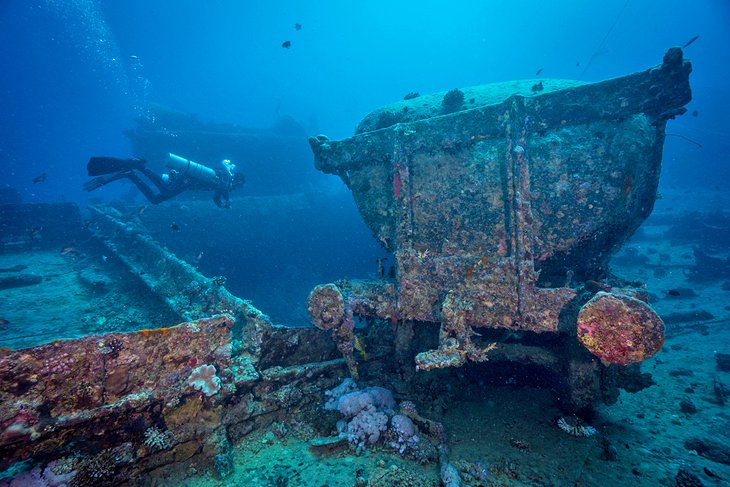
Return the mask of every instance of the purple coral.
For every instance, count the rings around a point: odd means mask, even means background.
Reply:
[[[365,409],[374,406],[374,402],[372,396],[363,391],[355,391],[342,395],[337,404],[337,409],[341,414],[347,418],[352,418],[356,416]]]
[[[369,406],[373,406],[376,409],[390,412],[395,406],[395,401],[390,391],[381,387],[369,387],[360,391],[356,390],[342,394],[335,400],[334,391],[350,390],[351,388],[356,387],[353,382],[349,383],[347,389],[339,389],[346,385],[344,381],[342,385],[325,394],[331,394],[333,398],[325,406],[326,409],[337,409],[344,416],[348,418],[354,417]]]
[[[392,410],[396,407],[396,403],[391,392],[387,389],[376,386],[372,386],[374,387],[369,387],[363,390],[363,392],[371,396],[373,400],[373,404],[378,408],[388,410]]]
[[[199,368],[194,369],[187,381],[188,384],[193,386],[196,390],[200,390],[207,396],[211,396],[219,392],[221,385],[221,380],[216,374],[216,368],[212,365],[203,364]]]
[[[416,433],[416,428],[411,419],[406,416],[398,413],[391,418],[391,431],[393,440],[389,443],[391,447],[398,450],[401,455],[409,448],[415,449],[419,441],[419,437]]]
[[[373,405],[368,405],[355,416],[347,425],[347,434],[349,442],[359,451],[363,450],[367,444],[375,444],[380,438],[381,434],[387,430],[388,418],[387,414],[377,410]]]
[[[351,445],[358,451],[363,450],[367,445],[376,443],[387,429],[388,421],[395,404],[392,394],[389,390],[379,387],[371,387],[361,390],[356,390],[356,385],[351,379],[346,379],[339,387],[325,393],[330,397],[324,409],[337,409],[347,420],[346,425],[344,420],[339,423],[339,429],[342,435],[346,435]]]
[[[339,400],[343,395],[357,390],[357,385],[354,380],[348,377],[344,379],[340,385],[332,389],[325,392],[325,396],[328,398],[324,408],[327,410],[334,410],[338,409]]]

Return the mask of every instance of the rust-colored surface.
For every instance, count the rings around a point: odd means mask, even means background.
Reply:
[[[588,350],[605,362],[614,364],[625,365],[643,361],[655,354],[661,349],[664,341],[664,325],[658,315],[644,302],[628,296],[613,293],[599,292],[587,303],[582,308],[578,316],[577,334],[579,339]]]
[[[354,321],[352,308],[346,305],[344,296],[338,287],[334,284],[318,285],[310,294],[308,300],[308,312],[313,319],[313,323],[321,330],[331,330],[333,339],[346,361],[351,376],[356,379],[359,375],[353,353],[354,347]]]
[[[363,120],[356,136],[336,142],[321,136],[310,138],[318,170],[339,175],[351,190],[362,216],[386,249],[395,253],[397,271],[393,314],[397,319],[442,323],[439,348],[416,362],[423,368],[463,364],[465,358],[482,359],[484,354],[471,343],[473,328],[496,328],[536,332],[558,332],[560,312],[576,297],[575,288],[586,280],[604,278],[609,258],[652,211],[658,184],[666,120],[686,111],[683,107],[691,98],[688,79],[691,68],[679,49],[669,49],[662,64],[647,71],[594,84],[548,80],[543,92],[531,93],[528,82],[515,82],[464,89],[473,97],[454,113],[439,112],[441,99],[432,94],[378,109]],[[353,292],[350,299],[357,303],[359,296]]]
[[[155,331],[154,337],[143,331],[92,336],[77,340],[60,341],[24,350],[4,352],[0,356],[0,451],[5,452],[0,456],[9,460],[25,449],[38,450],[45,439],[56,442],[62,435],[69,442],[74,436],[85,437],[87,432],[73,427],[84,423],[97,423],[98,432],[117,427],[112,420],[121,410],[143,408],[154,400],[163,400],[180,394],[186,388],[192,390],[186,383],[194,368],[203,364],[214,365],[223,382],[230,382],[231,354],[230,329],[234,320],[228,316],[220,316]]]

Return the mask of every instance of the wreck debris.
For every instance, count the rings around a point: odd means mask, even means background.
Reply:
[[[447,437],[445,429],[442,423],[425,418],[419,414],[414,403],[410,401],[402,401],[399,406],[400,413],[411,419],[416,425],[421,432],[423,432],[434,440],[438,444],[446,443]]]
[[[443,444],[438,446],[439,453],[440,475],[442,484],[446,487],[461,487],[464,485],[458,470],[449,460],[449,455],[450,453],[447,445]]]
[[[210,279],[203,277],[197,270],[162,247],[149,236],[144,229],[137,224],[126,220],[121,213],[111,208],[94,206],[90,208],[94,224],[92,232],[93,237],[108,248],[109,252],[116,257],[149,289],[151,293],[160,297],[173,313],[180,317],[180,321],[193,320],[221,313],[237,315],[249,309],[242,300],[232,295],[223,287],[224,281],[217,277]]]
[[[723,259],[711,256],[704,252],[699,248],[695,246],[693,249],[695,261],[695,265],[690,268],[690,277],[695,280],[708,280],[726,278],[730,276],[730,256]]]
[[[63,342],[54,342],[31,349],[1,353],[0,358],[0,457],[0,469],[7,468],[12,461],[44,452],[51,453],[56,446],[56,435],[62,435],[68,441],[85,437],[86,429],[76,427],[85,423],[100,436],[107,431],[115,431],[131,411],[142,411],[160,401],[164,403],[181,394],[190,369],[190,361],[197,358],[213,361],[224,370],[234,366],[229,352],[224,354],[233,320],[230,316],[221,316],[168,328],[106,335],[103,341],[94,336]],[[159,347],[162,342],[184,344],[177,347]],[[119,344],[113,354],[109,348],[115,341]],[[181,434],[179,441],[185,440],[186,436]],[[26,407],[18,408],[19,403]]]
[[[454,292],[449,292],[444,300],[442,311],[443,319],[440,332],[438,349],[419,353],[416,357],[416,369],[425,371],[437,368],[460,366],[464,364],[468,359],[474,362],[482,362],[488,360],[489,353],[496,348],[496,343],[492,343],[481,349],[475,346],[471,340],[471,336],[477,334],[467,327],[466,317],[468,312],[472,311],[473,307],[464,300],[455,296]]]

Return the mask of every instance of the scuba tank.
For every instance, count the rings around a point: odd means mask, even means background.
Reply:
[[[215,171],[208,167],[185,158],[179,156],[172,153],[168,153],[168,159],[166,163],[166,167],[177,171],[182,177],[194,179],[208,184],[215,185],[219,184],[219,179]]]

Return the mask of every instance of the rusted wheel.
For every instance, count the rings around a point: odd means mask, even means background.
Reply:
[[[664,325],[661,319],[648,304],[628,296],[604,292],[599,292],[581,308],[578,317],[577,334],[579,339],[588,350],[606,363],[625,365],[643,361],[655,354],[661,349],[664,339]]]
[[[313,324],[318,328],[322,330],[331,330],[338,327],[343,323],[345,316],[345,304],[343,296],[341,292],[337,286],[333,284],[317,285],[308,296],[308,313]]]

